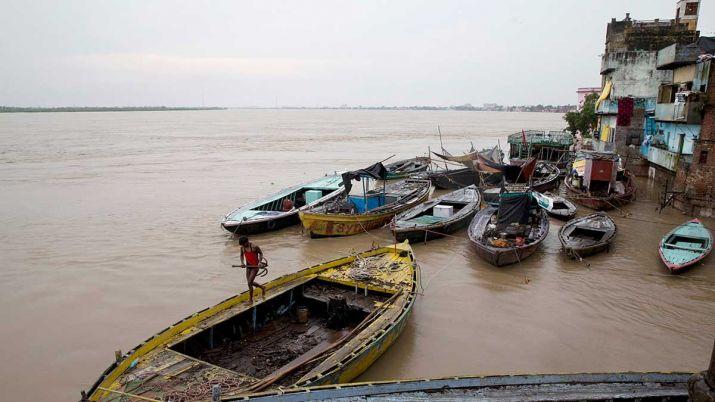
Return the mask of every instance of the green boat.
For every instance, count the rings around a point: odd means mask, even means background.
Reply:
[[[565,168],[571,158],[572,154],[570,148],[574,143],[574,137],[570,133],[562,131],[532,130],[523,130],[508,136],[510,164],[519,164],[533,157],[539,161],[543,161],[557,164],[559,168]]]
[[[712,234],[698,219],[694,219],[679,226],[664,236],[661,241],[659,251],[661,259],[672,273],[677,273],[701,261],[709,255],[712,250],[713,238]]]
[[[386,180],[393,180],[405,178],[411,175],[426,171],[430,167],[431,159],[428,157],[415,157],[415,158],[398,161],[390,164],[385,165],[387,172]]]

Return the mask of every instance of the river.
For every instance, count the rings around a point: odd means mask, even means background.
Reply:
[[[229,266],[238,260],[238,242],[218,226],[222,216],[239,205],[285,187],[338,170],[361,168],[396,153],[394,160],[426,154],[428,147],[439,148],[438,125],[446,148],[455,153],[466,151],[471,141],[478,148],[506,143],[506,136],[521,129],[563,128],[562,115],[541,113],[333,110],[221,110],[215,111],[0,114],[0,357],[0,386],[3,401],[76,400],[112,361],[116,349],[127,351],[170,323],[246,289],[244,273]],[[628,206],[629,218],[613,213],[619,231],[612,252],[589,257],[585,263],[570,260],[559,252],[558,221],[552,220],[550,233],[537,253],[517,266],[495,268],[477,258],[462,230],[457,236],[414,246],[425,289],[402,336],[359,380],[495,374],[675,370],[695,371],[706,368],[715,331],[715,259],[677,277],[669,274],[658,258],[657,246],[662,235],[688,218],[672,209],[657,213],[658,185],[639,179],[638,201]],[[390,234],[385,229],[347,238],[309,239],[297,227],[253,237],[271,261],[269,278],[371,247],[371,242],[390,243]],[[715,229],[715,220],[705,219],[706,225]]]

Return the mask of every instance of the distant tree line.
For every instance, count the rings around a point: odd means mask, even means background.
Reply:
[[[18,107],[0,106],[0,113],[27,113],[50,112],[103,112],[126,111],[171,111],[194,110],[221,110],[226,108],[214,107],[177,107],[155,106],[129,107],[53,107],[49,108],[41,107]]]

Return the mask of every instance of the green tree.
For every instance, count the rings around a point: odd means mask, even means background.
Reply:
[[[585,97],[584,103],[580,111],[567,112],[563,118],[567,123],[568,125],[566,129],[574,135],[580,132],[582,136],[586,138],[590,138],[597,127],[597,116],[595,112],[595,103],[599,96],[598,94],[590,94]]]

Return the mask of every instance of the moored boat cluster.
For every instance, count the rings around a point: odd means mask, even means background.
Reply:
[[[498,147],[456,156],[445,151],[434,154],[445,168],[438,168],[432,157],[418,157],[385,165],[379,162],[362,169],[332,174],[284,190],[229,212],[220,225],[234,236],[273,231],[301,223],[304,233],[312,238],[354,235],[388,227],[397,243],[321,263],[267,282],[262,299],[254,303],[249,292],[241,293],[175,323],[124,354],[118,352],[116,361],[101,375],[87,395],[88,400],[110,401],[124,398],[159,401],[204,401],[216,396],[230,401],[251,393],[267,396],[315,386],[350,382],[371,365],[402,333],[420,288],[419,269],[411,245],[456,235],[464,227],[476,257],[496,266],[517,264],[533,255],[550,231],[550,218],[565,221],[557,234],[566,255],[579,259],[610,249],[617,235],[616,222],[604,211],[621,208],[635,198],[636,185],[617,154],[572,150],[566,133],[543,135],[531,130],[528,138],[523,131],[510,137],[510,163],[504,163],[504,155]],[[712,233],[695,219],[666,233],[659,247],[661,259],[672,273],[700,263],[712,250]],[[576,204],[598,210],[578,216]],[[647,381],[677,382],[682,379],[653,377]],[[430,199],[435,186],[446,191]],[[475,386],[474,380],[464,381],[462,387]]]

